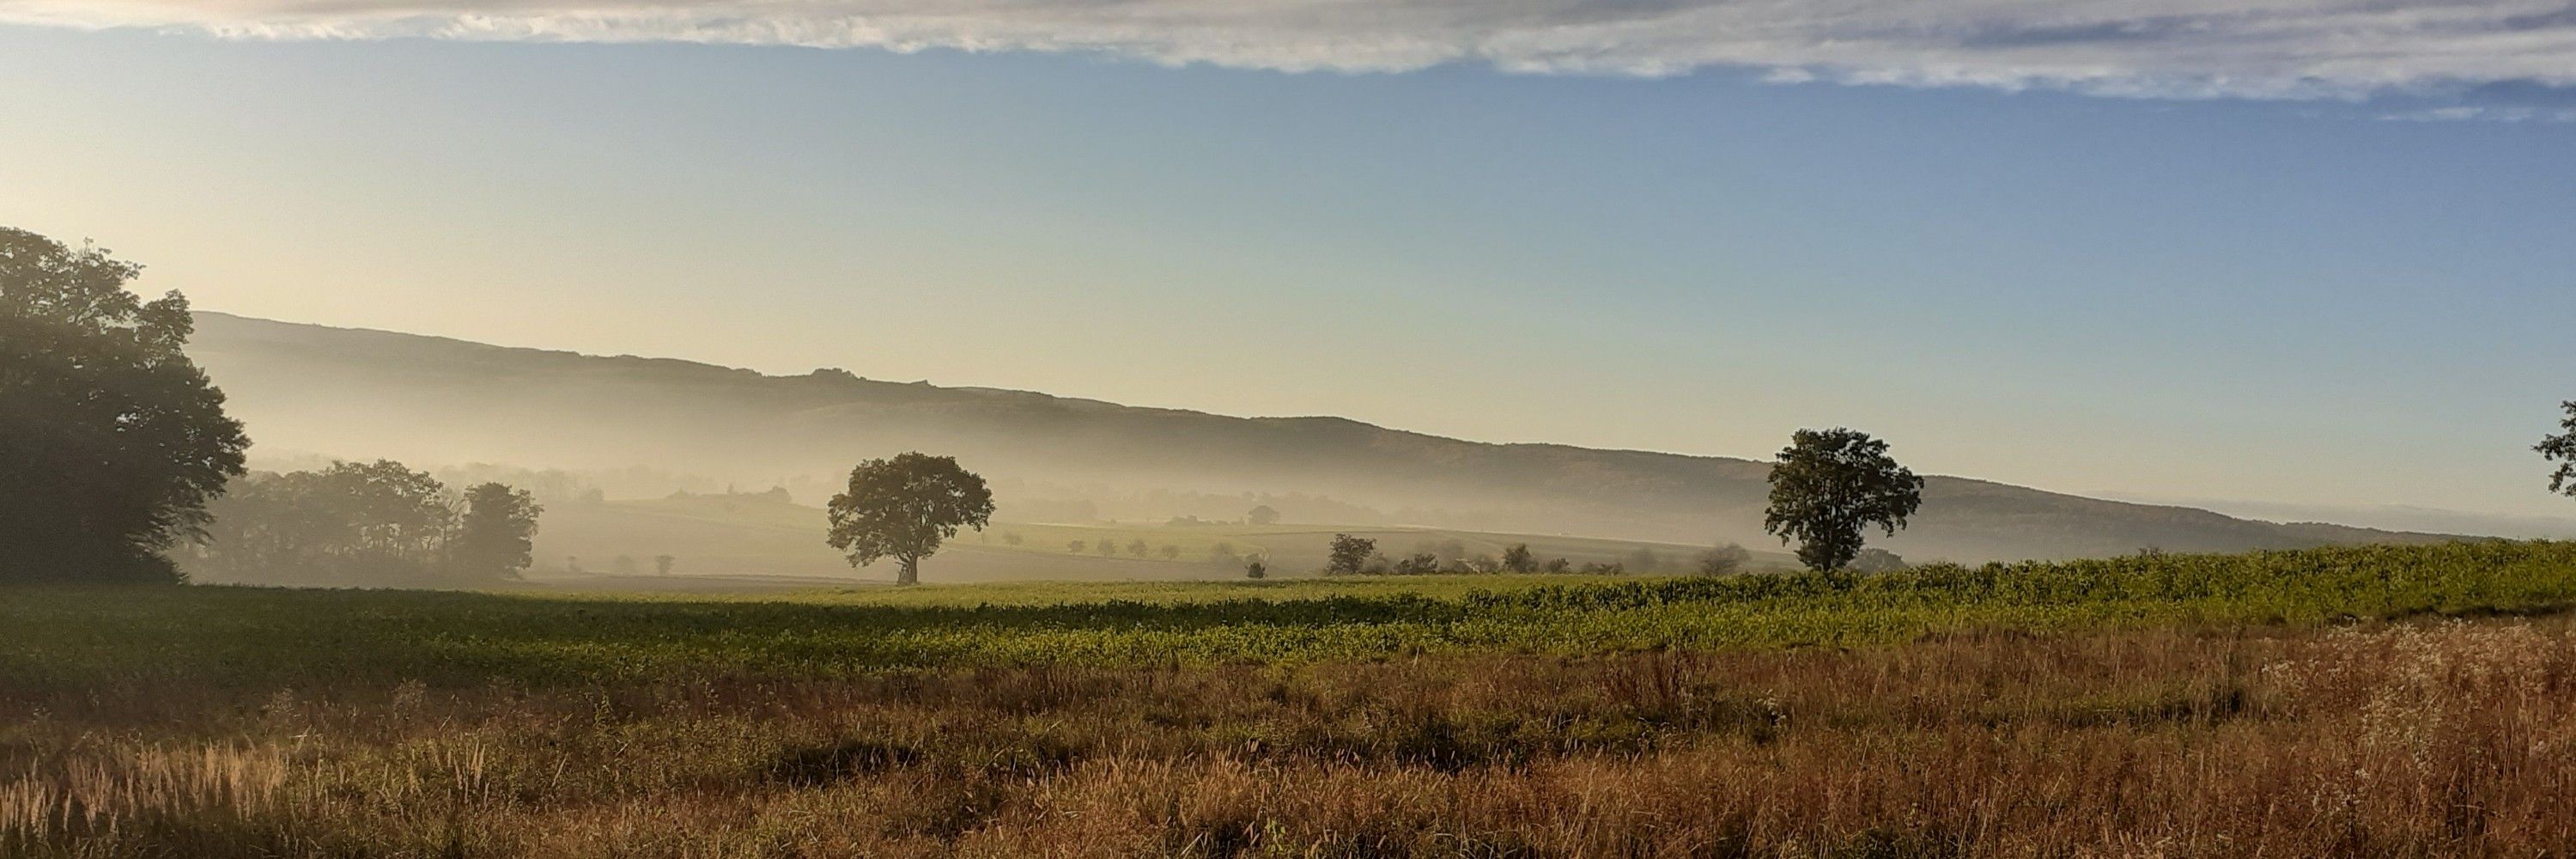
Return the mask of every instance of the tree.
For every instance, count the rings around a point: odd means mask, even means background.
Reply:
[[[201,540],[210,518],[204,508],[244,471],[242,426],[224,413],[224,396],[182,351],[194,328],[186,300],[176,291],[148,303],[124,288],[142,269],[93,247],[76,250],[32,232],[0,227],[0,547],[0,581],[176,582],[183,578],[163,552],[183,541]]]
[[[1114,556],[1118,549],[1115,538],[1103,538],[1097,544],[1097,553],[1105,558]]]
[[[367,463],[338,462],[323,470],[250,475],[208,506],[207,543],[196,554],[205,560],[204,570],[228,581],[344,585],[367,584],[420,585],[462,580],[486,581],[507,576],[512,558],[505,525],[517,514],[527,516],[526,531],[534,532],[535,502],[525,511],[488,508],[498,515],[468,548],[456,506],[445,485],[432,476],[388,459]],[[496,482],[500,495],[517,492]]]
[[[1715,547],[1701,554],[1698,560],[1698,570],[1702,575],[1715,576],[1731,575],[1739,572],[1751,558],[1751,552],[1739,544],[1727,543]]]
[[[1264,526],[1275,524],[1280,521],[1280,512],[1265,504],[1257,506],[1248,512],[1246,519],[1249,524]]]
[[[1394,573],[1400,575],[1428,575],[1439,571],[1441,563],[1437,555],[1431,552],[1420,552],[1405,558],[1399,559],[1395,562]]]
[[[1005,544],[1011,546],[1020,546],[1024,541],[1023,536],[1017,532],[1004,532],[1002,537]]]
[[[2562,402],[2567,415],[2561,424],[2564,433],[2546,437],[2533,449],[2543,455],[2545,461],[2560,462],[2551,477],[2549,487],[2552,492],[2576,497],[2576,400]]]
[[[964,526],[980,530],[988,524],[994,508],[991,492],[982,478],[961,468],[954,458],[909,452],[887,459],[870,459],[853,468],[846,491],[833,497],[828,505],[829,545],[846,552],[853,566],[863,566],[888,556],[899,562],[898,585],[917,584],[919,563]]]
[[[1127,550],[1130,555],[1141,558],[1147,556],[1151,551],[1150,545],[1140,537],[1131,540],[1127,546]]]
[[[1225,564],[1232,564],[1238,561],[1236,546],[1229,541],[1219,541],[1210,551],[1210,562]]]
[[[1167,561],[1176,561],[1182,552],[1180,546],[1167,544],[1161,547],[1159,551],[1162,558]]]
[[[532,563],[533,538],[542,509],[530,492],[495,482],[489,482],[470,487],[463,496],[466,508],[448,552],[453,571],[461,576],[482,579],[513,579]],[[662,556],[662,573],[668,575],[668,556]]]
[[[1332,539],[1329,550],[1329,558],[1326,570],[1329,574],[1355,574],[1360,573],[1376,550],[1375,539],[1357,537],[1349,534],[1336,534]]]
[[[1786,542],[1798,541],[1797,557],[1812,570],[1831,571],[1845,566],[1861,551],[1866,526],[1876,524],[1892,536],[1920,506],[1923,480],[1887,456],[1888,444],[1857,431],[1838,428],[1822,431],[1802,429],[1794,433],[1791,445],[1783,449],[1769,476],[1770,490],[1764,529]]]
[[[1516,543],[1506,549],[1501,558],[1501,566],[1505,571],[1513,573],[1529,573],[1535,569],[1535,561],[1527,543]]]
[[[670,575],[675,564],[675,556],[668,554],[661,554],[653,557],[657,575],[666,577]]]
[[[1627,555],[1624,564],[1624,568],[1643,573],[1653,572],[1661,568],[1662,558],[1650,548],[1640,547]]]
[[[1872,547],[1864,549],[1855,556],[1848,566],[1853,572],[1868,573],[1881,573],[1901,571],[1908,568],[1908,564],[1899,556],[1885,549]]]
[[[1250,558],[1245,564],[1245,576],[1250,579],[1260,579],[1265,578],[1267,569],[1266,564],[1262,558],[1256,555]]]

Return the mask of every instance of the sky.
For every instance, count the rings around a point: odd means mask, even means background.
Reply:
[[[202,310],[590,352],[682,357],[785,374],[838,366],[872,378],[1012,388],[1240,415],[1330,414],[1443,435],[1765,458],[1797,427],[1850,426],[1880,435],[1916,470],[2121,497],[2427,507],[2533,516],[2576,515],[2531,449],[2576,384],[2576,10],[2511,2],[2001,3],[1389,0],[1385,2],[790,0],[760,4],[323,0],[0,0],[0,223],[98,244],[148,266],[140,290],[183,289]]]

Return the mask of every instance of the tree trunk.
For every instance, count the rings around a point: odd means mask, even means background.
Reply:
[[[897,585],[905,586],[918,584],[918,558],[906,557],[900,559],[900,566]]]

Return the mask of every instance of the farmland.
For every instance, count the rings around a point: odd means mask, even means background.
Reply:
[[[1241,556],[1260,555],[1283,572],[1320,569],[1330,536],[1341,531],[1375,539],[1389,555],[1426,550],[1451,543],[1465,556],[1498,556],[1509,544],[1527,543],[1541,559],[1563,557],[1576,564],[1626,561],[1641,550],[1655,554],[1669,573],[1683,571],[1706,546],[1541,534],[1512,534],[1423,527],[1197,522],[1003,522],[960,535],[925,564],[925,581],[980,582],[1034,579],[1103,581],[1228,579],[1241,577]],[[597,587],[715,590],[742,577],[769,577],[817,585],[814,579],[892,581],[889,567],[855,569],[824,543],[824,510],[765,494],[683,495],[679,497],[552,505],[537,539],[535,579]],[[1776,568],[1794,565],[1776,546],[1757,546],[1754,566]],[[653,557],[672,555],[677,581],[654,581]],[[619,576],[620,557],[635,569]]]
[[[2576,629],[2556,614],[2576,600],[2576,544],[2491,542],[1913,570],[1874,576],[1799,574],[1717,578],[1447,577],[1200,583],[954,585],[729,597],[192,588],[18,590],[0,608],[0,743],[0,851],[42,856],[1595,855],[2354,855],[2562,852],[2575,845]]]

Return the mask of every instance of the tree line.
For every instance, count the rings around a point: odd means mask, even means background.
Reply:
[[[185,580],[168,552],[183,545],[217,568],[345,581],[359,570],[392,571],[398,578],[426,582],[478,582],[509,578],[527,567],[540,507],[527,491],[488,481],[451,493],[433,477],[392,462],[340,463],[315,471],[248,476],[244,427],[225,412],[223,394],[183,351],[194,328],[186,298],[175,290],[149,302],[127,288],[143,269],[94,246],[73,247],[29,231],[0,226],[0,582],[175,582]],[[1892,537],[1920,509],[1923,480],[1889,456],[1889,444],[1853,429],[1797,430],[1772,467],[1764,526],[1814,571],[1882,568],[1902,560],[1865,544],[1872,528]],[[990,488],[953,458],[915,452],[860,463],[827,508],[827,541],[857,567],[892,558],[903,584],[918,582],[920,564],[962,528],[984,529],[994,511]],[[1439,549],[1386,559],[1371,539],[1336,535],[1325,572],[1566,571],[1569,561],[1534,559],[1524,543],[1489,561],[1444,558]],[[2550,491],[2576,497],[2576,401],[2567,401],[2561,428],[2533,448],[2554,466]],[[1698,559],[1701,573],[1732,573],[1750,557],[1741,547],[1720,547]],[[1276,512],[1262,507],[1247,518],[1257,525],[1277,521]],[[1248,577],[1266,575],[1264,559],[1244,558]],[[1627,568],[1623,562],[1597,562],[1597,573]],[[1148,551],[1142,540],[1129,544],[1131,555]]]

